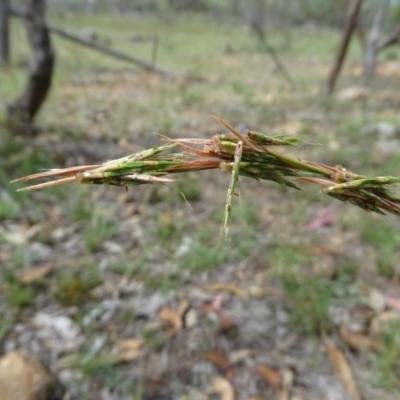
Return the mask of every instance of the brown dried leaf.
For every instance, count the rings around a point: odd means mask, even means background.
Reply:
[[[210,284],[205,286],[203,289],[207,291],[216,292],[227,292],[237,296],[244,299],[247,298],[247,294],[244,290],[237,286],[233,284],[219,283],[213,283],[215,284]]]
[[[116,353],[112,351],[106,350],[97,355],[95,362],[100,366],[110,366],[121,363],[129,362],[138,359],[141,355],[141,353],[137,351],[123,351]]]
[[[121,215],[122,218],[126,219],[132,216],[137,213],[138,213],[138,208],[137,204],[133,203],[127,203],[129,204],[124,204],[124,207],[122,208]]]
[[[145,342],[143,340],[134,338],[127,339],[116,339],[115,344],[117,349],[116,358],[116,362],[120,361],[121,362],[126,362],[134,360],[138,358],[142,355],[143,346]]]
[[[110,364],[130,362],[131,361],[136,360],[141,357],[142,354],[141,351],[131,350],[127,350],[129,351],[118,352],[117,354],[110,356]]]
[[[221,311],[217,314],[219,317],[219,332],[222,333],[226,333],[236,328],[236,324],[233,322],[229,316]]]
[[[272,386],[276,388],[280,387],[282,380],[282,376],[280,371],[271,367],[267,365],[259,365],[257,368],[257,372]]]
[[[210,394],[215,393],[219,395],[220,396],[220,400],[235,400],[235,393],[232,384],[226,379],[219,377],[213,377],[211,383],[211,387],[209,391]]]
[[[116,339],[115,344],[119,349],[124,350],[141,350],[144,344],[144,340],[133,338],[129,338],[127,339]]]
[[[231,320],[229,316],[221,310],[223,300],[222,296],[218,295],[213,301],[205,303],[204,308],[206,312],[212,313],[218,316],[219,322],[219,329],[220,333],[228,332],[231,329],[236,327],[235,323]]]
[[[218,350],[212,350],[208,351],[204,354],[204,358],[208,361],[215,365],[218,368],[224,371],[228,369],[230,366],[230,362],[227,357],[223,351],[216,349]]]
[[[25,284],[29,284],[38,280],[42,278],[52,271],[53,267],[51,264],[46,264],[46,265],[25,271],[19,274],[17,280],[21,283]]]
[[[375,351],[379,350],[379,343],[375,340],[366,335],[351,332],[345,327],[341,325],[339,332],[341,337],[346,344],[352,349],[358,352],[369,351]]]
[[[190,307],[189,302],[185,299],[184,299],[179,302],[179,303],[177,311],[181,318],[182,319],[189,309]]]
[[[183,323],[181,315],[178,312],[167,306],[163,306],[165,307],[162,307],[158,314],[158,317],[163,321],[169,324],[172,328],[173,329],[173,333],[175,333],[181,330],[183,326]]]
[[[325,346],[327,353],[334,368],[336,372],[345,389],[349,395],[351,400],[361,400],[353,374],[350,366],[341,350],[337,347],[329,340],[325,340]]]
[[[229,361],[231,365],[233,365],[241,362],[253,356],[254,352],[252,349],[239,349],[241,350],[236,350],[229,353],[228,356]]]
[[[167,306],[162,307],[158,314],[159,318],[170,325],[171,325],[172,329],[169,335],[173,335],[179,331],[184,328],[184,320],[187,313],[190,308],[190,306],[187,300],[183,299],[179,303],[177,310],[175,310]],[[189,321],[190,323],[194,321]]]

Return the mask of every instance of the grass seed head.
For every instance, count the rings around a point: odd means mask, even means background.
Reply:
[[[270,136],[257,132],[249,131],[241,133],[219,117],[213,117],[229,130],[229,134],[216,135],[212,138],[171,139],[162,137],[167,143],[161,146],[141,151],[115,160],[111,160],[99,165],[88,165],[45,171],[18,179],[12,182],[27,182],[40,179],[57,179],[52,181],[38,184],[18,190],[41,189],[75,181],[82,184],[105,184],[121,186],[148,184],[163,184],[175,181],[167,175],[209,169],[218,169],[232,173],[228,189],[223,226],[226,234],[231,211],[231,205],[239,175],[259,180],[271,180],[285,187],[298,189],[296,183],[317,184],[322,187],[322,192],[333,198],[353,204],[365,210],[381,214],[387,212],[400,215],[400,197],[387,189],[400,182],[400,177],[386,176],[371,178],[356,174],[340,166],[332,167],[320,163],[296,159],[271,149],[270,146],[295,146],[305,142],[298,138],[280,135]]]

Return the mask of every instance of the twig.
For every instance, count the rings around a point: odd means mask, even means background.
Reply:
[[[46,24],[45,27],[50,31],[66,39],[100,52],[121,60],[138,65],[146,70],[154,72],[159,74],[168,78],[174,78],[177,76],[172,72],[160,67],[157,67],[154,59],[152,62],[148,62],[131,55],[126,54],[109,48],[103,45],[86,40],[66,31],[65,30],[50,24]],[[28,18],[26,14],[14,8],[10,8],[10,14],[16,17],[24,19]]]

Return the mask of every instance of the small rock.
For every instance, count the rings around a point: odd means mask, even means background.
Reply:
[[[38,329],[38,335],[46,343],[49,348],[58,353],[60,352],[76,350],[82,343],[82,339],[78,328],[71,319],[65,316],[55,316],[40,312],[33,317],[33,323]]]
[[[377,124],[375,128],[377,133],[381,139],[392,139],[396,137],[399,132],[398,128],[394,125],[386,122],[381,122]]]
[[[3,356],[0,360],[0,399],[9,400],[61,400],[63,397],[63,390],[61,386],[46,370],[39,361],[34,356],[15,351]]]
[[[119,254],[123,252],[124,250],[123,246],[116,242],[109,241],[105,241],[103,244],[104,249],[109,253],[112,254]]]
[[[289,314],[282,310],[278,310],[276,313],[276,318],[279,323],[283,324],[287,323],[290,319],[290,318]]]
[[[289,330],[288,329],[286,326],[277,326],[276,329],[276,333],[279,338],[282,338],[287,335]]]
[[[386,300],[384,294],[377,289],[376,288],[372,288],[369,292],[367,300],[367,304],[377,313],[382,313],[386,305]]]
[[[76,229],[76,225],[71,225],[73,226],[65,227],[59,227],[54,229],[51,233],[51,239],[57,242],[60,242],[66,240],[66,238],[70,236],[74,233]]]
[[[115,400],[115,397],[111,394],[107,388],[105,388],[100,391],[99,396],[101,400]]]
[[[155,293],[148,296],[144,296],[140,298],[133,299],[132,304],[136,312],[136,317],[147,318],[151,319],[151,318],[155,317],[158,311],[165,302],[165,298],[159,294]]]
[[[53,251],[51,246],[45,245],[39,242],[34,242],[30,247],[30,249],[35,258],[35,260],[39,261],[43,261],[48,259]]]
[[[190,250],[192,246],[193,240],[188,236],[184,236],[181,243],[177,249],[174,255],[174,258],[178,258],[182,257],[187,254]]]

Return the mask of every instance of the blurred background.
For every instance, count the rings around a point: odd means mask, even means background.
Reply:
[[[23,186],[9,181],[45,169],[100,163],[161,144],[158,133],[173,138],[208,138],[228,131],[209,116],[217,115],[241,130],[302,137],[310,144],[292,149],[276,149],[289,155],[334,166],[339,165],[367,176],[400,175],[400,1],[338,0],[225,0],[0,1],[1,70],[0,75],[0,390],[9,399],[223,399],[290,399],[295,400],[398,399],[400,386],[400,223],[398,217],[375,215],[323,195],[317,186],[298,191],[284,189],[273,183],[240,178],[228,240],[220,237],[229,173],[205,171],[179,176],[175,184],[126,188],[72,184],[31,192],[16,192]],[[29,383],[34,375],[39,389]]]

